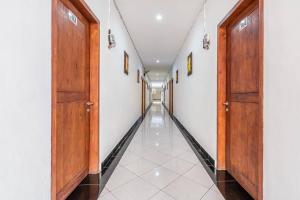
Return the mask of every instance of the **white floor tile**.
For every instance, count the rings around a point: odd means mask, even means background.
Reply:
[[[136,161],[140,159],[141,158],[129,152],[126,152],[121,159],[119,163],[120,165],[125,166]]]
[[[191,179],[196,182],[208,188],[209,188],[214,184],[212,180],[202,165],[200,164],[195,166],[189,171],[185,174],[184,173],[184,177]]]
[[[225,199],[220,192],[216,187],[217,186],[213,186],[206,194],[203,198],[202,200],[225,200]]]
[[[109,192],[104,195],[99,197],[98,200],[118,200]]]
[[[140,178],[136,178],[128,183],[113,191],[112,190],[113,195],[117,197],[117,199],[122,200],[147,200],[160,190],[157,189],[157,188],[146,182]]]
[[[110,178],[105,188],[101,194],[98,200],[203,200],[225,200],[216,187],[212,187],[213,183],[209,176],[177,127],[168,114],[159,104],[154,104],[149,113],[144,120],[127,149],[119,164]]]
[[[166,163],[172,159],[172,157],[163,153],[159,152],[152,152],[152,153],[145,155],[144,158],[153,162],[159,165],[162,165]]]
[[[108,192],[109,194],[109,192],[106,187],[105,187],[100,194],[100,196],[103,196],[107,194]]]
[[[184,160],[185,160],[194,164],[199,164],[200,162],[196,155],[192,152],[186,152],[177,157]]]
[[[191,180],[184,177],[180,177],[165,188],[162,190],[177,200],[200,200],[205,194],[208,190],[208,189],[204,187],[199,184],[194,182]]]
[[[177,158],[173,159],[167,163],[162,166],[173,171],[179,174],[181,174],[185,173],[189,170],[194,166],[194,164],[187,161],[180,159],[175,159]]]
[[[177,157],[177,156],[181,155],[187,151],[186,149],[175,148],[177,147],[175,145],[172,149],[168,148],[166,148],[159,151],[163,153],[164,153],[173,157]]]
[[[175,200],[175,199],[163,192],[159,192],[159,193],[154,196],[155,197],[150,198],[150,200]]]
[[[161,167],[154,169],[148,173],[147,173],[140,178],[142,178],[146,181],[152,184],[161,189],[165,187],[179,176],[179,175],[172,171],[168,169]]]
[[[116,188],[124,184],[137,177],[136,175],[127,169],[123,167],[119,166],[118,166],[113,173],[106,185],[107,189],[111,191]]]
[[[148,172],[157,167],[158,167],[158,165],[152,162],[145,159],[140,159],[130,164],[125,166],[128,169],[132,172],[139,176],[146,173],[147,172]]]

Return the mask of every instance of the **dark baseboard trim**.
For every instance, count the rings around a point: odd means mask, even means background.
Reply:
[[[169,112],[169,111],[165,104],[163,102],[163,105],[186,140],[203,166],[207,172],[226,200],[253,200],[253,199],[235,179],[235,178],[230,175],[226,170],[217,170],[215,166],[215,161],[187,130],[175,116]]]
[[[101,174],[89,174],[80,184],[66,200],[86,200],[88,195],[88,199],[94,199],[96,200],[108,181],[118,164],[126,150],[134,136],[144,119],[147,113],[151,109],[152,103],[147,107],[145,114],[139,117],[137,120],[121,140],[115,147],[112,151],[102,163],[101,166]]]
[[[196,155],[202,164],[204,164],[207,169],[209,169],[210,173],[212,173],[214,174],[216,170],[215,167],[215,161],[207,152],[196,140],[187,130],[175,116],[173,114],[172,118],[176,125],[179,129],[190,146],[193,150]]]
[[[200,155],[202,160],[204,160],[207,165],[211,167],[215,168],[215,161],[207,152],[196,140],[187,130],[182,124],[175,116],[171,114],[165,104],[163,102],[163,105],[167,111],[168,111],[170,116],[173,120],[185,138],[192,148],[194,150],[196,150],[196,154],[198,154]]]
[[[150,109],[152,105],[152,103],[150,103],[150,104],[147,108],[144,115],[140,116],[139,118],[130,129],[116,146],[113,150],[102,163],[101,166],[101,176],[100,187],[100,191],[102,191],[113,172],[121,159],[126,150],[134,136],[145,117],[147,113]]]

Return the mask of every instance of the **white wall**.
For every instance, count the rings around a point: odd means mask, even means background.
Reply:
[[[300,2],[292,0],[283,1],[277,0],[265,0],[265,52],[264,75],[264,188],[264,200],[270,200],[293,199],[300,199],[300,194],[299,190],[300,182],[300,173],[296,170],[300,168],[300,158],[299,154],[300,140],[300,130],[299,126],[300,112],[300,108],[299,104],[300,100],[300,77],[299,59],[300,51],[299,47],[300,41],[300,27],[297,25],[300,18],[299,8]],[[211,33],[212,43],[210,51],[204,51],[201,47],[201,39],[203,35],[202,16],[199,17],[190,34],[180,54],[173,67],[173,77],[175,77],[176,70],[179,69],[179,84],[174,84],[174,108],[175,116],[181,121],[204,148],[216,159],[216,128],[217,54],[217,25],[234,4],[236,0],[225,1],[209,0],[207,8],[209,32]],[[193,53],[194,64],[192,76],[187,77],[186,63],[186,59],[191,50]]]
[[[50,177],[51,173],[51,1],[40,1],[36,0],[26,1],[18,0],[14,1],[8,1],[1,6],[0,18],[9,20],[3,20],[0,36],[0,89],[1,93],[0,116],[1,135],[0,140],[0,189],[1,199],[13,200],[18,199],[37,199],[46,200],[50,199],[51,183]],[[134,49],[127,33],[115,9],[113,8],[112,28],[117,40],[117,47],[109,51],[107,47],[107,33],[106,24],[108,12],[108,5],[106,0],[87,0],[89,5],[101,21],[101,100],[100,104],[101,114],[100,118],[101,144],[101,162],[120,140],[138,118],[140,114],[141,96],[141,84],[137,83],[136,77],[138,67],[143,72],[141,63]],[[129,77],[123,73],[123,53],[125,49],[129,55]]]
[[[207,51],[202,48],[203,28],[203,13],[201,12],[190,33],[173,67],[174,89],[174,114],[214,159],[216,159],[216,143],[217,139],[216,132],[216,125],[217,109],[216,110],[217,101],[217,25],[225,16],[228,12],[235,4],[238,0],[228,0],[224,1],[214,0],[208,0],[207,9],[207,22],[208,30],[211,35],[211,47],[209,51]],[[193,54],[193,74],[188,77],[187,74],[187,58],[191,51]],[[175,79],[177,68],[179,71],[179,82],[177,85]]]
[[[115,35],[117,46],[110,50],[106,47],[108,46],[107,37],[108,0],[86,0],[86,1],[100,21],[101,41],[100,72],[100,121],[100,161],[102,162],[118,143],[141,114],[141,82],[137,84],[137,69],[140,68],[140,74],[143,74],[142,65],[140,61],[118,13],[112,2],[112,15],[111,28],[114,35]],[[129,75],[123,74],[123,61],[124,49],[129,55]]]
[[[50,199],[51,147],[50,148],[51,140],[51,72],[51,1],[30,0],[32,1],[15,0],[2,2],[1,7],[0,18],[3,19],[1,23],[0,42],[0,92],[1,94],[0,105],[0,189],[1,199],[9,200],[22,199]]]
[[[298,169],[300,169],[300,158],[299,154],[300,150],[300,103],[300,67],[299,63],[300,51],[299,47],[300,41],[300,30],[299,23],[300,15],[299,10],[300,6],[300,2],[293,0],[265,0],[265,54],[264,79],[265,83],[264,88],[264,150],[264,195],[266,200],[300,199],[300,174]]]

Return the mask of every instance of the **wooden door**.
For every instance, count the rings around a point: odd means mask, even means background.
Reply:
[[[146,83],[142,78],[142,115],[144,115],[146,110]]]
[[[90,114],[91,105],[90,100],[90,28],[88,20],[68,1],[58,1],[55,15],[57,20],[57,44],[56,70],[53,75],[55,78],[55,107],[56,111],[54,115],[56,136],[56,148],[55,152],[56,156],[56,199],[65,199],[80,182],[89,172]]]
[[[258,198],[259,182],[259,135],[260,111],[261,107],[260,102],[259,75],[259,12],[257,4],[252,4],[235,20],[227,27],[227,102],[224,104],[227,105],[227,138],[226,167],[229,172],[254,198]]]
[[[169,111],[172,115],[173,114],[173,79],[169,81]]]

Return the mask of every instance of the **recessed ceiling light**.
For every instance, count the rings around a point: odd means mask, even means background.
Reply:
[[[157,13],[156,18],[157,21],[161,21],[163,18],[164,17],[160,14],[158,14]]]
[[[160,63],[160,60],[156,60],[156,63]]]

